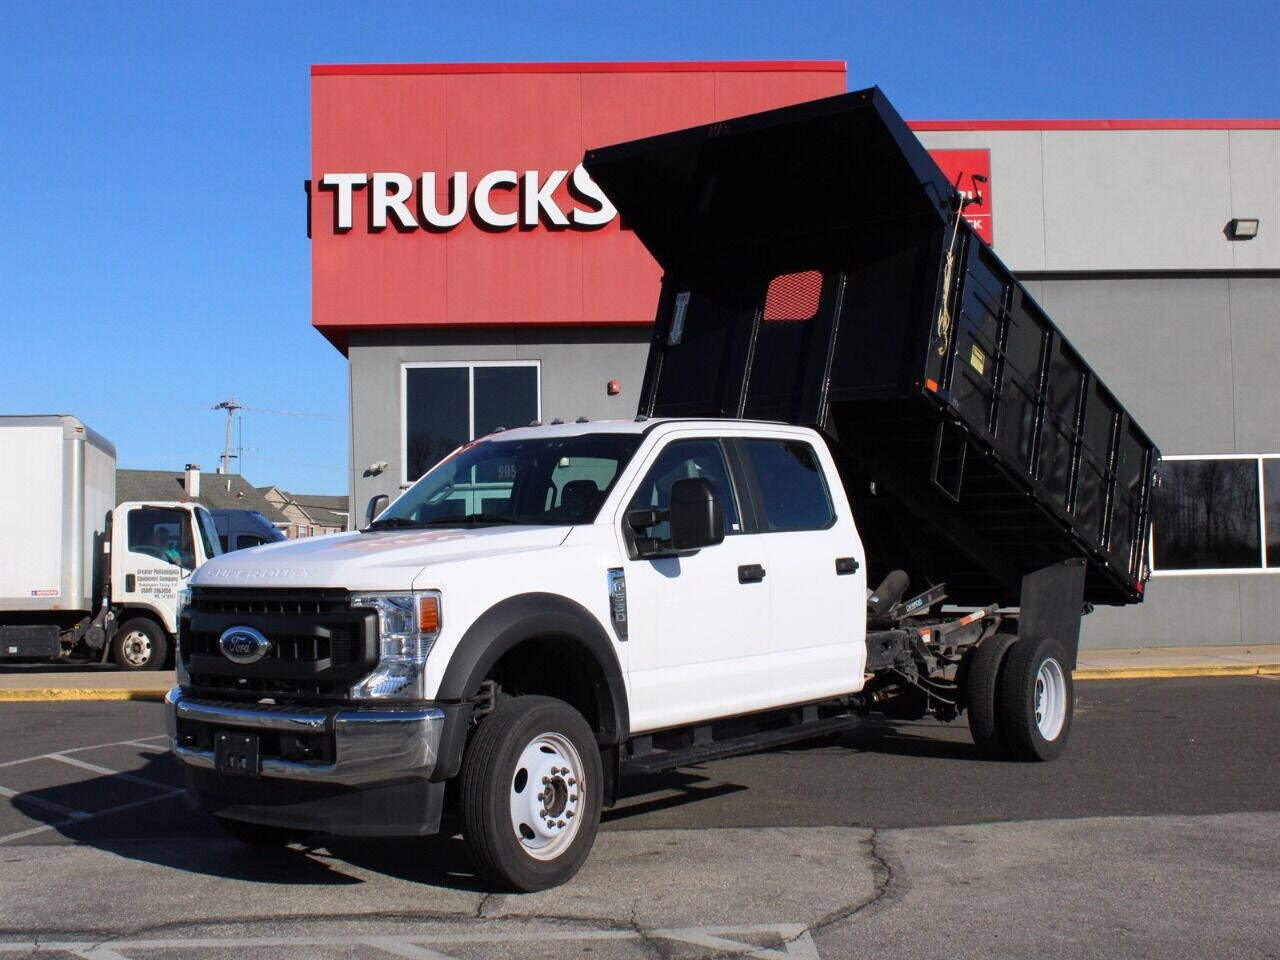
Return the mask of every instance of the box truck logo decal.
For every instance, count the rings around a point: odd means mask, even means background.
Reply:
[[[30,595],[34,597],[55,597],[60,595],[60,590],[56,589],[42,589],[38,590],[32,590]]]

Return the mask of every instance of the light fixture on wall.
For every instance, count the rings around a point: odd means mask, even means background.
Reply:
[[[1225,231],[1229,240],[1246,240],[1255,238],[1258,234],[1260,221],[1255,218],[1233,218],[1228,223]]]

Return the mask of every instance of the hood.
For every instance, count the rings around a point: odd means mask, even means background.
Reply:
[[[507,527],[467,529],[390,530],[367,533],[346,533],[268,544],[215,557],[200,566],[190,581],[196,586],[311,587],[339,587],[355,590],[409,590],[416,576],[427,566],[458,560],[544,549],[562,544],[572,528],[567,526]]]

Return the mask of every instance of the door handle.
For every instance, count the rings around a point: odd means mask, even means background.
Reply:
[[[738,566],[738,578],[740,584],[760,582],[764,579],[766,572],[761,564],[747,564]]]
[[[835,559],[835,568],[837,575],[848,575],[856,572],[859,567],[858,561],[852,557],[840,557]]]

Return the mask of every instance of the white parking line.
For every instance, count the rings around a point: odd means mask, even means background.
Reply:
[[[154,789],[166,790],[171,789],[170,785],[159,781],[138,777],[128,773],[116,771],[59,753],[47,755],[49,759],[97,773],[111,776]]]
[[[69,748],[55,753],[47,753],[20,759],[0,762],[0,768],[15,766],[32,762],[37,760],[54,758],[61,755],[108,748],[118,746],[136,746],[150,749],[165,750],[164,746],[152,746],[146,741],[167,739],[167,735],[160,735],[155,737],[111,742],[86,746]]]
[[[90,818],[92,814],[62,805],[58,803],[29,795],[0,786],[0,797],[11,800],[15,798],[21,797],[23,802],[69,818],[69,822]]]
[[[88,942],[0,942],[0,953],[23,953],[58,952],[73,953],[89,960],[128,960],[128,954],[157,950],[249,950],[273,948],[346,948],[365,946],[411,960],[454,960],[432,947],[456,944],[541,944],[559,942],[642,941],[648,939],[661,939],[689,945],[706,947],[760,960],[819,960],[816,944],[802,923],[735,927],[705,927],[664,929],[643,933],[630,929],[585,929],[541,928],[504,931],[496,930],[404,936],[368,936],[321,938],[207,938]],[[769,933],[782,941],[778,947],[761,947],[734,937]]]
[[[40,760],[56,761],[105,776],[113,777],[144,786],[158,792],[153,796],[117,805],[100,811],[90,812],[82,811],[34,796],[29,792],[19,792],[0,785],[0,798],[11,800],[18,799],[25,803],[60,815],[65,819],[0,836],[1,844],[122,812],[152,803],[169,799],[184,792],[182,788],[176,788],[162,782],[139,777],[69,756],[69,753],[126,745],[148,747],[147,740],[166,739],[161,736],[139,740],[121,741],[76,748],[3,763],[0,767],[11,767]],[[110,960],[104,954],[97,954],[97,960]]]
[[[89,813],[74,811],[75,815],[63,820],[0,836],[0,845],[19,839],[78,823],[82,823],[169,799],[183,793],[183,788],[169,788],[164,792],[159,793],[155,796],[122,804],[106,809]],[[29,795],[23,794],[22,800],[35,802]],[[40,805],[50,805],[41,801]],[[18,796],[10,791],[9,795]],[[5,949],[1,944],[0,950]]]

